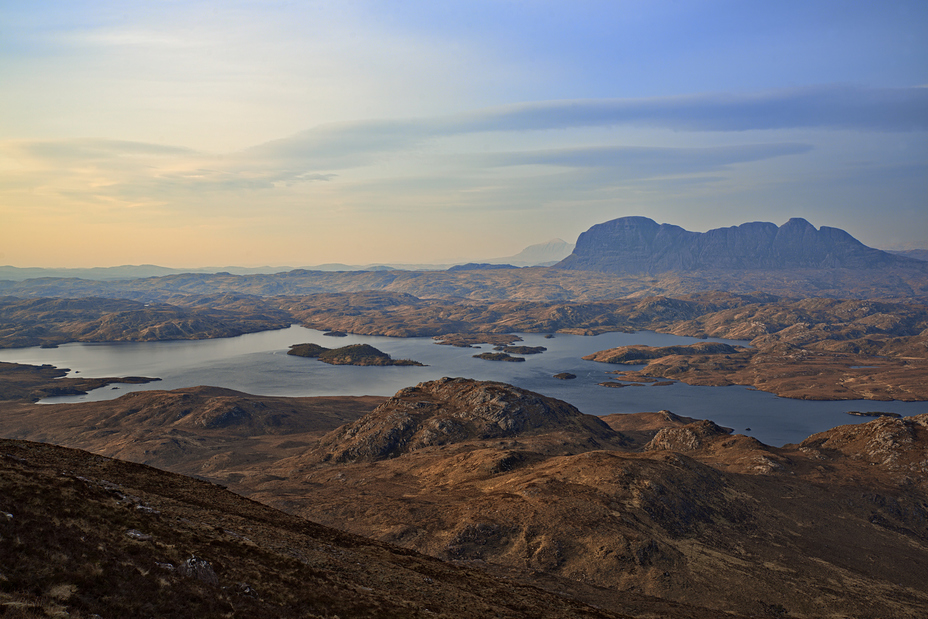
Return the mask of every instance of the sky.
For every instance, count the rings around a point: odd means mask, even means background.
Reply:
[[[79,267],[151,264],[174,267],[463,262],[512,255],[529,245],[557,237],[572,243],[590,225],[638,214],[698,232],[758,220],[781,224],[793,217],[846,230],[867,245],[887,249],[928,248],[928,1],[571,0],[220,1],[0,0],[0,264],[27,267]]]

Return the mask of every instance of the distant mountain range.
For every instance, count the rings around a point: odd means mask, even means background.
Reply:
[[[928,261],[928,249],[911,249],[909,250],[890,250],[889,253],[915,259],[924,261]]]
[[[236,275],[270,274],[301,270],[332,272],[345,271],[440,271],[465,263],[442,264],[408,263],[382,263],[363,265],[353,265],[341,263],[326,263],[318,265],[298,267],[285,266],[241,267],[232,266],[218,267],[173,268],[147,264],[143,265],[126,265],[111,267],[77,268],[51,268],[0,266],[0,280],[21,281],[37,278],[76,278],[100,281],[157,277],[187,273],[209,274],[226,273]],[[574,245],[559,239],[552,239],[543,243],[532,245],[513,256],[483,260],[483,264],[509,264],[515,266],[551,266],[569,255]]]
[[[531,245],[519,253],[513,256],[486,260],[487,264],[510,264],[514,266],[549,266],[555,264],[570,255],[574,248],[574,244],[566,242],[559,238],[555,238],[542,243]]]
[[[171,303],[176,295],[211,295],[231,293],[264,296],[371,291],[390,291],[424,298],[461,297],[476,299],[571,300],[612,299],[634,296],[687,294],[708,291],[844,298],[874,298],[928,301],[928,262],[914,258],[921,253],[909,251],[904,256],[867,247],[841,229],[822,226],[819,230],[803,219],[793,219],[782,225],[756,222],[700,233],[641,217],[625,217],[593,226],[581,235],[572,253],[552,267],[528,266],[532,263],[551,264],[550,257],[567,254],[571,246],[560,239],[534,245],[513,256],[462,265],[319,265],[305,269],[274,268],[170,269],[149,265],[91,269],[23,269],[0,266],[0,294],[24,297],[75,297],[96,296]]]
[[[660,224],[646,217],[624,217],[593,226],[581,234],[571,255],[554,266],[558,268],[633,275],[677,272],[809,269],[874,269],[901,268],[928,270],[928,264],[919,260],[867,247],[843,230],[824,226],[817,229],[804,219],[794,217],[781,226],[765,222],[752,222],[733,227],[714,229],[704,233],[688,231],[676,225]]]

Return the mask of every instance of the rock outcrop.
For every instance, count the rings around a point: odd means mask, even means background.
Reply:
[[[699,449],[703,444],[705,440],[720,436],[731,434],[732,430],[721,427],[709,420],[703,420],[680,427],[670,427],[661,429],[645,447],[645,451],[658,450],[683,451],[691,451]]]
[[[345,425],[323,438],[319,448],[323,460],[339,462],[374,461],[396,457],[420,449],[477,439],[482,440],[511,437],[540,432],[567,432],[588,440],[621,440],[621,436],[597,417],[585,415],[567,403],[502,383],[446,377],[400,390],[396,395],[356,422]]]
[[[928,472],[928,414],[902,418],[881,417],[873,421],[857,425],[845,425],[811,436],[799,445],[805,452],[823,456],[839,454],[856,460],[860,460],[895,471],[907,471],[927,489],[926,476]]]
[[[688,231],[678,226],[658,223],[646,217],[624,217],[593,226],[580,235],[573,253],[555,266],[564,269],[585,270],[617,274],[652,274],[706,270],[737,270],[828,269],[872,269],[897,267],[926,270],[924,262],[867,247],[843,230],[824,226],[817,229],[804,219],[794,217],[781,226],[766,222],[752,222],[733,227],[714,229],[704,233]]]

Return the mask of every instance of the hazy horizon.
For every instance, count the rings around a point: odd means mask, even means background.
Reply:
[[[793,216],[845,230],[867,245],[885,250],[928,247],[928,5],[923,2],[578,2],[425,2],[381,3],[168,1],[138,5],[109,1],[0,2],[0,82],[0,264],[21,267],[78,268],[149,264],[177,268],[381,263],[444,264],[515,255],[527,246],[557,237],[572,242],[594,223],[637,214],[699,232],[753,221],[783,223]]]

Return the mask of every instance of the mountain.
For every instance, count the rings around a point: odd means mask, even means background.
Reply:
[[[173,268],[147,264],[145,265],[127,265],[111,267],[71,268],[53,268],[0,266],[0,280],[23,281],[36,278],[76,278],[101,281],[157,277],[185,273],[199,273],[204,274],[227,273],[240,275],[251,274],[270,274],[291,271],[293,267],[284,266],[244,267],[229,266],[223,267]]]
[[[549,266],[562,260],[572,252],[574,245],[566,242],[559,238],[554,238],[542,243],[530,245],[517,254],[512,256],[492,259],[485,261],[490,264],[511,264],[517,266]]]
[[[918,260],[924,261],[928,261],[928,249],[911,249],[909,250],[890,250],[888,253]]]
[[[817,229],[804,219],[794,217],[781,226],[765,222],[753,222],[727,228],[714,229],[704,233],[692,232],[675,225],[659,224],[647,217],[624,217],[593,226],[581,235],[572,254],[554,266],[561,269],[585,270],[618,274],[655,274],[672,272],[816,269],[872,269],[903,268],[928,272],[928,264],[865,246],[843,230],[824,226]]]
[[[75,278],[98,281],[124,280],[186,274],[269,275],[297,270],[332,272],[424,271],[440,271],[457,265],[451,264],[402,263],[376,263],[364,265],[337,263],[327,263],[296,268],[287,266],[240,267],[236,266],[214,267],[175,268],[152,265],[127,265],[111,267],[76,268],[53,268],[0,266],[0,280],[17,282],[40,278]],[[511,264],[517,266],[549,266],[565,258],[574,246],[556,237],[543,243],[528,246],[515,256],[485,260],[486,264]]]

